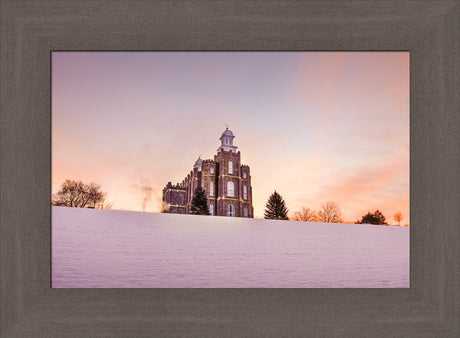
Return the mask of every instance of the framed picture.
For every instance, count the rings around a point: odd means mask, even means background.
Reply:
[[[1,5],[1,97],[1,142],[2,146],[1,177],[1,329],[2,336],[186,336],[377,336],[458,336],[459,292],[456,283],[460,276],[457,262],[459,186],[458,157],[458,100],[450,88],[458,88],[460,75],[457,66],[460,5],[455,2],[381,2],[377,3],[293,2],[246,3],[208,2],[112,2],[25,2],[3,1]],[[359,51],[401,51],[410,53],[410,234],[410,288],[272,288],[266,289],[250,288],[135,288],[51,288],[51,129],[51,51],[65,51]]]
[[[117,52],[53,51],[51,59],[52,96],[52,286],[58,288],[409,288],[409,52],[282,52],[121,51]]]

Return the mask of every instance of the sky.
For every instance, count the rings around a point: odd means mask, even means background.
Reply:
[[[250,166],[255,217],[262,217],[267,199],[276,190],[285,200],[290,215],[304,207],[318,211],[325,202],[332,201],[338,204],[345,221],[354,222],[370,211],[380,210],[391,224],[396,211],[403,212],[402,224],[409,223],[409,52],[52,52],[52,193],[56,193],[65,179],[81,180],[87,183],[94,182],[101,185],[114,209],[155,212],[160,212],[162,190],[167,182],[180,183],[192,168],[197,158],[213,159],[220,144],[219,138],[227,126],[235,135],[234,143],[241,152],[242,163]]]

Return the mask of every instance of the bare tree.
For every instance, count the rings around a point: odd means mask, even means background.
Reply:
[[[112,205],[105,202],[106,193],[101,190],[101,186],[94,183],[86,184],[81,181],[77,181],[66,179],[57,193],[53,195],[52,204],[57,206],[61,206],[85,208],[91,208],[110,209]]]
[[[403,217],[401,212],[399,211],[393,215],[394,220],[399,223],[398,224],[400,227],[400,222],[402,221]]]
[[[320,222],[333,223],[339,223],[343,222],[341,212],[337,204],[334,202],[329,201],[321,206],[321,210],[318,213],[318,219]]]
[[[295,221],[317,221],[317,216],[315,212],[309,208],[303,207],[301,211],[296,211],[291,219]]]

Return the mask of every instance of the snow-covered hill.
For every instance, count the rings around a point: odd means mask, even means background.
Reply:
[[[353,224],[333,224],[185,215],[161,214],[124,211],[52,207],[52,287],[115,287],[143,288],[170,287],[321,287],[409,287],[409,228]]]

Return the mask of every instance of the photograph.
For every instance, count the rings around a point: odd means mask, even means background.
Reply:
[[[410,53],[406,51],[310,51],[218,51],[51,51],[51,288],[410,288],[410,180],[409,173]]]

